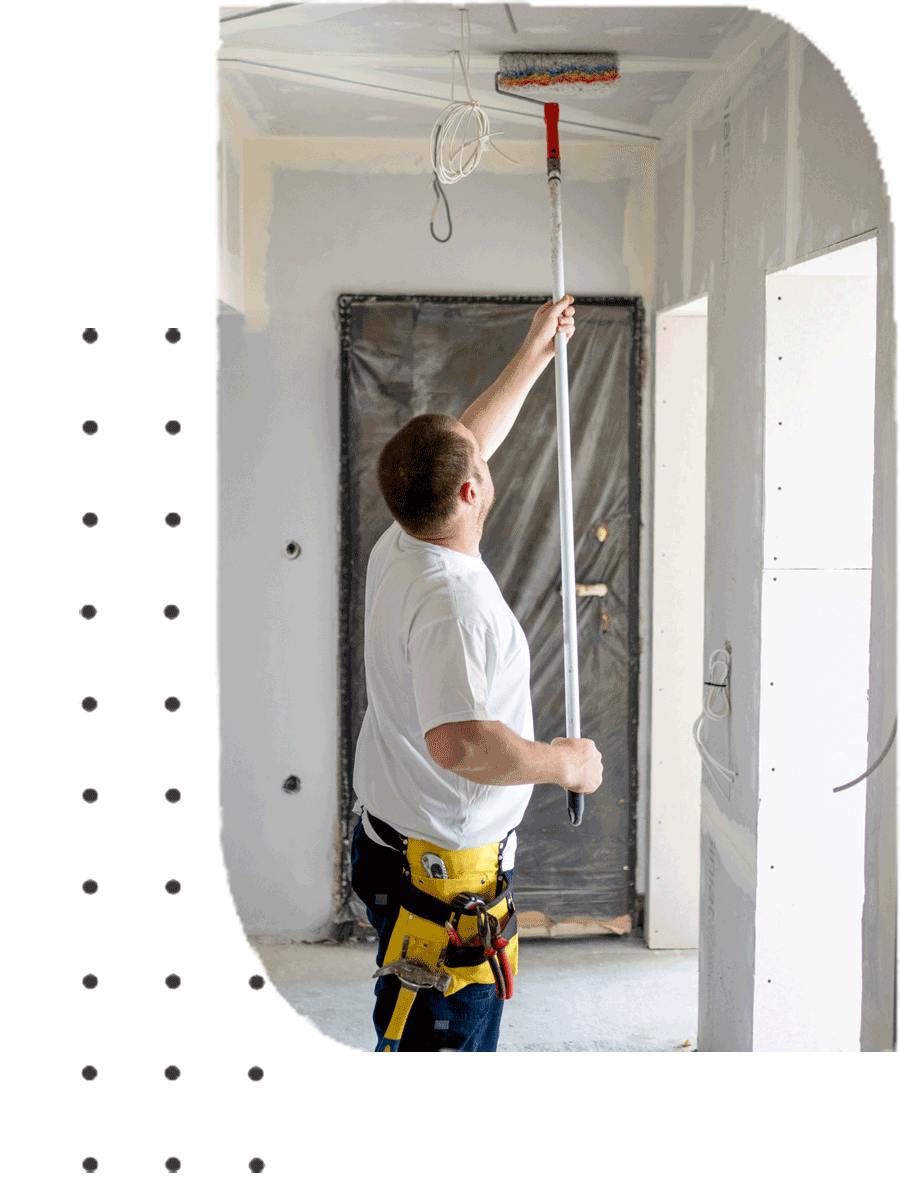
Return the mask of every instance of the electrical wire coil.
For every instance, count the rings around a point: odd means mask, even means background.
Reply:
[[[489,118],[472,96],[468,76],[470,57],[471,35],[468,11],[464,8],[461,12],[461,50],[451,50],[453,57],[451,68],[451,103],[444,108],[435,123],[431,145],[431,164],[439,182],[446,185],[457,182],[472,172],[478,165],[486,149],[493,148],[510,162],[518,165],[516,161],[503,153],[491,140]],[[455,60],[459,58],[467,100],[455,100]],[[475,137],[469,137],[470,128],[474,122]]]

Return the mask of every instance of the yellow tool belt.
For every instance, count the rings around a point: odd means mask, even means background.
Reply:
[[[377,1051],[399,1050],[399,1040],[417,992],[432,986],[449,996],[471,983],[494,983],[499,997],[510,999],[518,963],[518,940],[514,901],[507,877],[500,869],[503,848],[508,838],[478,848],[450,851],[422,839],[406,838],[367,812],[376,833],[390,843],[398,840],[406,859],[399,891],[400,910],[387,945],[384,964],[373,977],[397,974],[401,988],[384,1037],[378,1042]]]

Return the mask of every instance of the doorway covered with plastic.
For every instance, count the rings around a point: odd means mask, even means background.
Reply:
[[[617,933],[637,925],[634,881],[636,862],[641,395],[644,366],[644,309],[640,297],[575,297],[576,331],[568,346],[569,397],[582,737],[595,741],[603,757],[604,777],[599,791],[586,797],[583,822],[575,828],[568,821],[565,789],[537,784],[517,835],[515,895],[523,925],[614,921]],[[340,842],[334,897],[340,936],[350,936],[360,915],[349,885],[349,852],[357,797],[352,786],[354,753],[367,702],[364,662],[364,608],[366,569],[371,548],[393,521],[377,485],[376,466],[382,447],[409,419],[428,411],[457,416],[493,382],[520,348],[536,310],[548,296],[474,297],[342,295],[339,299],[341,341],[340,776]],[[535,740],[547,743],[566,733],[559,494],[554,373],[550,364],[531,390],[514,426],[489,463],[497,495],[481,536],[480,553],[529,641]]]

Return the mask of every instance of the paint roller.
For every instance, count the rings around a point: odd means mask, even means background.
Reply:
[[[553,302],[557,302],[566,294],[564,285],[561,202],[561,170],[558,127],[559,103],[547,102],[548,95],[571,96],[610,94],[618,78],[618,58],[614,51],[590,53],[505,53],[500,55],[499,71],[495,78],[495,90],[543,104],[547,141],[547,166],[550,194],[551,220],[551,266],[553,278]],[[555,367],[562,574],[566,718],[566,737],[580,738],[580,713],[577,644],[577,625],[567,359],[565,333],[557,332],[555,339]],[[567,789],[567,808],[571,825],[581,825],[585,795]]]

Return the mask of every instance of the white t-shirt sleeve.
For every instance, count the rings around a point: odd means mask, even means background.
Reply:
[[[486,625],[465,618],[450,617],[434,621],[412,632],[409,641],[409,655],[415,703],[422,737],[432,728],[445,723],[497,719],[490,708],[490,697],[498,656],[494,635]]]

